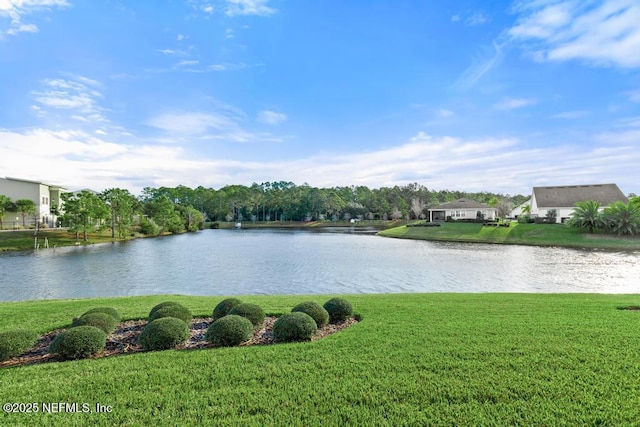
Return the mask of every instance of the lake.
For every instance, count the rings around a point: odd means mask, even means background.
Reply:
[[[370,231],[357,231],[347,228],[310,230],[272,229],[236,230],[205,230],[194,233],[117,243],[0,254],[0,301],[166,294],[207,295],[394,293],[403,292],[443,292],[638,293],[640,289],[640,252],[620,252],[520,246],[414,241],[377,237]]]

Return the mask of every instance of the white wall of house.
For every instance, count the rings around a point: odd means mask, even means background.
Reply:
[[[0,194],[7,196],[14,202],[21,199],[28,199],[33,201],[35,205],[35,214],[27,215],[24,219],[24,225],[29,226],[34,224],[34,216],[41,223],[47,224],[49,226],[55,226],[58,218],[51,211],[52,202],[60,206],[60,193],[65,190],[56,186],[51,186],[40,182],[10,178],[0,178]],[[18,226],[23,226],[23,218],[21,212],[5,212],[2,222],[4,228],[14,228]]]

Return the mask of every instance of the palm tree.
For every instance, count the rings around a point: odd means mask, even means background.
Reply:
[[[607,223],[609,224],[610,229],[620,235],[628,234],[629,235],[637,234],[640,230],[640,205],[631,202],[626,204],[618,200],[606,208],[603,213]]]
[[[590,233],[594,233],[594,228],[602,227],[604,224],[602,216],[599,211],[600,203],[593,200],[586,200],[588,201],[577,202],[574,208],[568,225],[579,228],[588,228]]]

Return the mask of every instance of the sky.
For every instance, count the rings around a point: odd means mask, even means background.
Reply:
[[[486,191],[508,194],[530,194],[532,186],[616,183],[625,194],[640,192],[640,0],[423,1],[419,0],[165,0],[132,2],[121,0],[0,0],[0,176],[37,180],[74,189],[126,188],[138,195],[143,187],[178,186],[221,188],[226,185],[284,181],[321,187],[364,185],[374,188],[415,183],[437,190]]]

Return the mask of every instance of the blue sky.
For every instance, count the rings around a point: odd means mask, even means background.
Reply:
[[[372,188],[417,182],[429,188],[528,194],[532,186],[617,183],[624,193],[640,193],[640,3],[636,0],[427,1],[377,0],[183,0],[134,2],[111,0],[0,0],[0,176],[23,177],[74,188],[127,188],[136,193],[145,186],[202,185],[208,187],[282,180],[319,186],[366,185]]]

